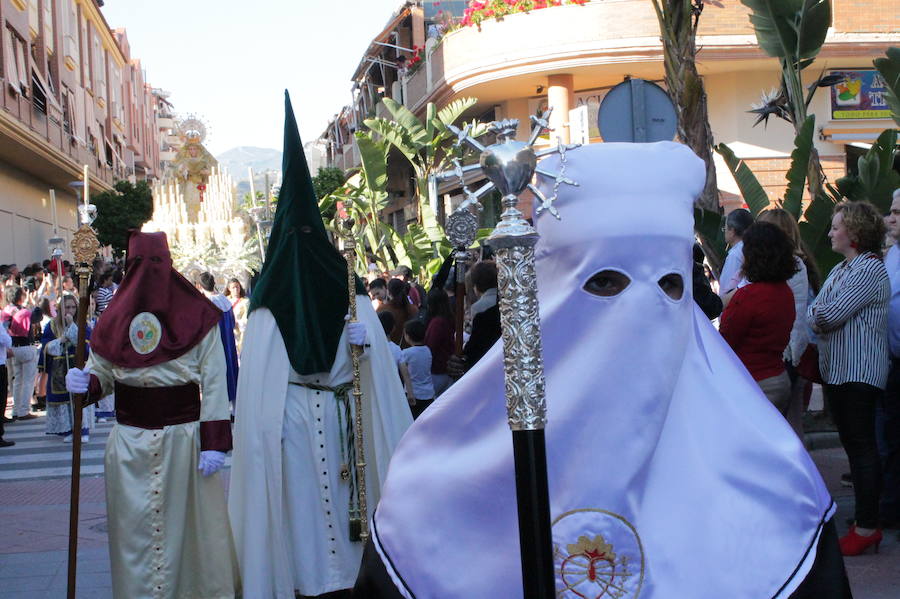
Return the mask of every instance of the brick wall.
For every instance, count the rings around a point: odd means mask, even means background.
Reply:
[[[895,33],[900,31],[900,2],[896,0],[832,0],[832,18],[835,32],[874,32]],[[699,35],[722,35],[753,34],[753,28],[749,21],[750,10],[738,0],[721,0],[723,7],[706,4],[700,20]]]
[[[722,0],[723,8],[710,4],[706,4],[700,19],[699,35],[730,35],[753,34],[754,32],[749,20],[750,10],[738,0]]]
[[[900,30],[900,3],[896,0],[833,0],[833,21],[835,30],[839,32],[873,32],[896,33]]]
[[[787,183],[786,174],[790,166],[790,158],[765,158],[757,159],[749,158],[744,161],[754,174],[767,193],[771,201],[779,200],[783,198]],[[841,156],[822,156],[820,160],[829,182],[833,184],[836,179],[845,175],[845,158]],[[804,200],[808,200],[809,193],[804,190]]]

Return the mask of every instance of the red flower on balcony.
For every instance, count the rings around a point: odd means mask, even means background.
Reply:
[[[491,18],[499,20],[508,15],[520,13],[525,13],[550,7],[568,5],[576,5],[583,6],[591,0],[470,0],[459,25],[465,27],[475,26],[480,28],[482,22]]]

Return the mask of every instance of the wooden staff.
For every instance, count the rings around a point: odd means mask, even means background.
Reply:
[[[76,275],[78,279],[79,299],[79,307],[76,320],[78,333],[75,356],[75,367],[83,369],[86,361],[86,343],[87,317],[89,306],[89,285],[92,274],[92,264],[99,250],[99,243],[95,233],[88,223],[83,223],[73,237],[72,248],[76,263]],[[82,410],[87,403],[86,394],[76,394],[72,403],[73,442],[72,447],[72,468],[70,494],[69,543],[68,550],[68,576],[67,599],[75,599],[76,587],[77,546],[80,481]],[[87,178],[85,178],[85,193],[87,193]],[[85,206],[89,200],[85,195]],[[85,219],[89,215],[85,209]]]
[[[463,353],[463,328],[466,296],[465,275],[470,256],[467,249],[471,246],[475,239],[478,227],[478,219],[470,210],[463,208],[459,208],[448,217],[445,229],[448,237],[454,248],[455,284],[455,301],[456,305],[455,320],[455,354],[461,357]]]
[[[454,316],[455,324],[455,353],[458,357],[463,355],[463,344],[466,293],[465,276],[466,269],[468,262],[468,252],[461,248],[455,253],[455,312]]]

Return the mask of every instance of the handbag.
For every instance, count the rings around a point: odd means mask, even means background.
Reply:
[[[805,379],[814,383],[823,384],[823,380],[819,369],[818,350],[816,344],[810,343],[807,346],[797,366],[797,373]]]

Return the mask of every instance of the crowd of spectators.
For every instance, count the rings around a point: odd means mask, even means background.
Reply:
[[[0,447],[8,447],[15,443],[3,439],[5,423],[31,420],[46,412],[46,433],[70,443],[73,434],[71,408],[62,382],[69,367],[74,366],[74,348],[77,337],[75,321],[79,307],[79,292],[74,280],[74,266],[66,260],[48,259],[40,263],[30,264],[20,269],[17,264],[0,264],[0,325],[0,392],[5,399],[0,426]],[[95,281],[94,290],[87,299],[88,312],[87,317],[89,331],[111,299],[122,276],[121,265],[106,263],[98,260],[94,265]],[[81,435],[85,441],[96,418],[99,422],[113,415],[112,398],[108,398],[86,411]],[[11,392],[13,406],[11,416],[8,420],[5,414]]]
[[[835,206],[829,234],[831,249],[841,257],[822,283],[814,258],[802,242],[796,220],[782,209],[765,210],[754,220],[749,211],[739,208],[725,217],[725,237],[730,247],[717,285],[724,308],[719,319],[719,330],[765,395],[799,435],[803,435],[803,413],[808,406],[812,383],[821,383],[825,405],[849,459],[848,483],[854,487],[855,513],[848,533],[839,541],[844,555],[856,555],[881,542],[883,528],[900,528],[900,190],[895,191],[891,211],[886,217],[867,201],[841,202]],[[695,268],[695,297],[706,298],[708,293],[707,276],[697,276]],[[716,312],[703,309],[712,320]]]

